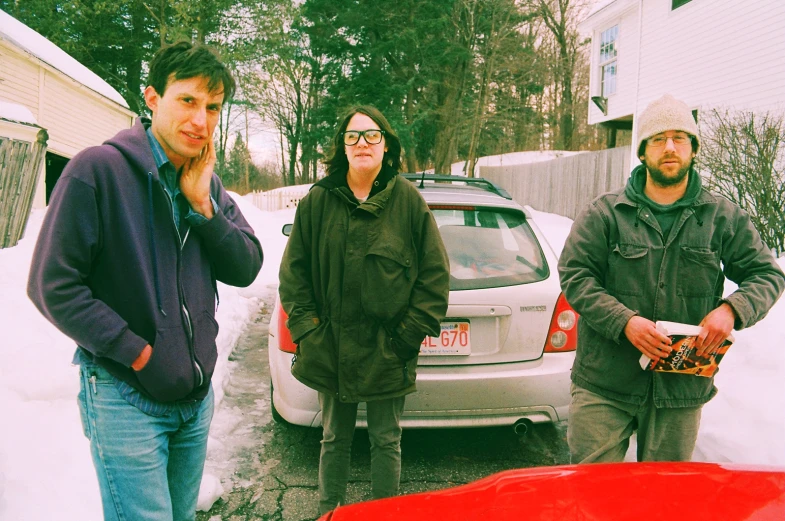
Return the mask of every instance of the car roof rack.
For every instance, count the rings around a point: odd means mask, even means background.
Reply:
[[[403,173],[400,175],[413,182],[420,181],[419,188],[424,188],[424,180],[439,182],[460,182],[469,185],[477,185],[481,188],[487,191],[492,192],[506,199],[512,200],[512,196],[504,189],[489,180],[482,178],[473,178],[461,176],[428,174],[422,173]]]

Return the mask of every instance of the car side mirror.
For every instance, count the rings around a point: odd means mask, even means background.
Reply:
[[[282,234],[288,237],[289,236],[290,236],[293,226],[293,224],[285,224],[282,228]]]

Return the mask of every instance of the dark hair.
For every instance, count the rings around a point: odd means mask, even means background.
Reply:
[[[182,41],[162,47],[155,53],[150,63],[150,68],[148,78],[148,85],[154,88],[158,95],[163,96],[171,76],[174,75],[174,80],[183,80],[198,77],[204,77],[208,79],[208,89],[211,93],[223,89],[225,102],[232,98],[236,88],[236,84],[231,74],[225,65],[221,62],[217,52],[208,46],[199,44],[195,45],[187,41]]]
[[[374,121],[384,133],[384,138],[387,149],[381,163],[392,168],[397,172],[401,169],[401,144],[397,135],[381,112],[373,106],[365,105],[350,108],[346,113],[332,140],[330,150],[324,162],[327,174],[340,173],[344,174],[348,172],[349,164],[343,139],[343,135],[352,117],[359,113],[366,115]]]

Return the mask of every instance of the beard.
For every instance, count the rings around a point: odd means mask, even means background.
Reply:
[[[680,184],[684,179],[688,175],[692,161],[689,162],[678,170],[675,175],[669,176],[652,161],[647,156],[644,162],[653,183],[664,188]]]

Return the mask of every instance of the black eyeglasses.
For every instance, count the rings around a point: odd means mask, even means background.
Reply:
[[[360,137],[364,137],[366,143],[371,145],[380,143],[385,133],[383,130],[375,129],[370,129],[362,131],[353,130],[344,132],[344,144],[348,146],[356,145],[359,141]]]

